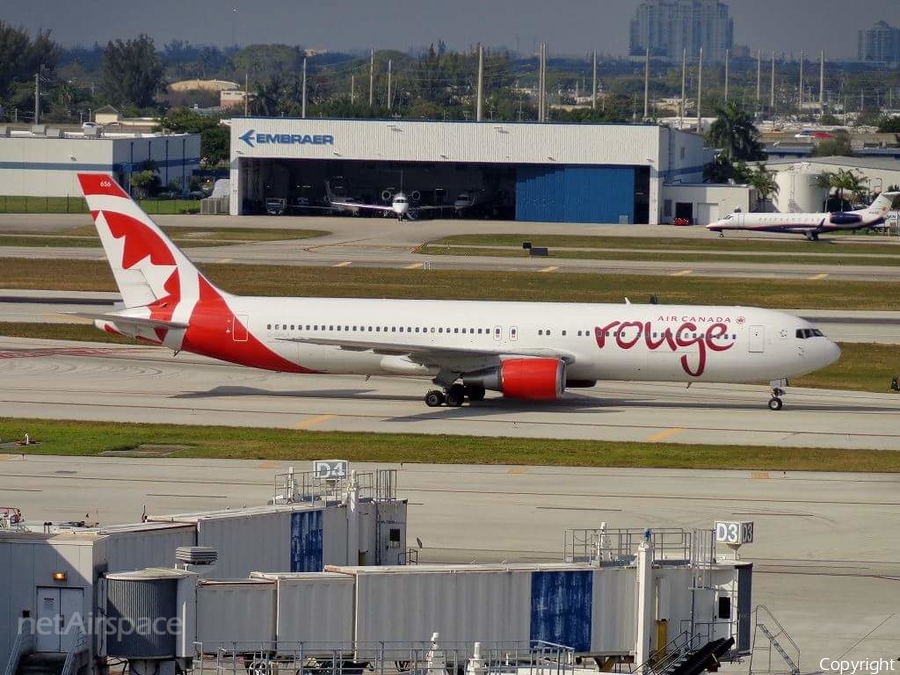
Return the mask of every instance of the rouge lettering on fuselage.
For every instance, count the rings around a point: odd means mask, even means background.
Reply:
[[[680,358],[682,369],[691,377],[699,377],[705,372],[709,352],[725,352],[734,346],[733,342],[722,343],[728,332],[728,327],[723,319],[706,325],[705,331],[697,332],[701,328],[693,321],[684,321],[677,328],[666,327],[654,331],[653,322],[627,321],[615,321],[603,326],[595,326],[595,338],[599,349],[603,349],[610,343],[624,350],[631,350],[643,340],[648,350],[653,351],[666,348],[674,353],[681,349],[687,349],[696,345],[697,361],[694,368],[691,363],[690,354],[682,354]]]

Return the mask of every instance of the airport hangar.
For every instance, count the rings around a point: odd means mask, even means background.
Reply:
[[[745,186],[703,185],[702,168],[713,157],[702,136],[659,125],[612,125],[271,118],[235,118],[231,120],[231,215],[261,213],[268,198],[284,199],[291,213],[291,206],[325,204],[325,182],[342,187],[343,196],[378,204],[389,203],[391,193],[401,190],[422,206],[450,205],[465,191],[494,206],[483,216],[520,221],[653,224],[669,222],[680,215],[694,222],[709,222],[736,208],[749,209],[749,189]]]
[[[76,176],[77,172],[104,172],[112,174],[120,185],[129,190],[131,173],[143,170],[147,160],[151,161],[157,169],[162,185],[168,185],[173,178],[180,177],[182,186],[188,186],[192,173],[200,167],[200,134],[110,133],[98,128],[72,132],[46,125],[35,125],[29,130],[18,130],[0,126],[0,196],[55,197],[83,197]]]

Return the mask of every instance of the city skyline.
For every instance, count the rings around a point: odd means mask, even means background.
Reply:
[[[260,43],[284,43],[338,51],[392,48],[407,51],[443,40],[451,48],[462,49],[479,42],[496,47],[507,47],[527,54],[540,42],[548,43],[551,55],[581,55],[593,50],[616,57],[626,57],[629,51],[629,24],[641,0],[560,0],[553,4],[524,0],[502,0],[486,5],[476,0],[457,0],[452,13],[438,0],[391,0],[377,5],[361,0],[340,0],[302,12],[289,0],[234,0],[212,14],[205,5],[172,0],[156,0],[152,14],[139,5],[124,5],[109,13],[109,3],[93,0],[68,3],[56,0],[39,4],[18,4],[4,6],[0,19],[32,31],[48,28],[63,46],[104,44],[110,39],[134,37],[143,32],[153,37],[159,47],[174,39],[221,46]],[[870,28],[879,20],[900,25],[900,8],[895,0],[866,0],[856,4],[852,15],[845,17],[846,4],[837,0],[759,0],[753,3],[727,2],[734,25],[734,44],[792,57],[825,49],[831,59],[854,59],[857,54],[857,31]]]

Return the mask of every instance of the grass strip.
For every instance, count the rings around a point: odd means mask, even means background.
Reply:
[[[358,462],[518,465],[704,469],[740,469],[758,471],[900,472],[900,453],[873,450],[692,445],[677,444],[420,435],[410,434],[376,434],[153,424],[136,424],[0,418],[0,440],[21,439],[26,432],[40,444],[6,452],[50,455],[89,456],[111,451],[129,451],[145,444],[183,446],[189,449],[172,451],[175,457],[301,461],[334,456]]]
[[[814,281],[784,279],[724,278],[580,273],[552,274],[457,270],[415,270],[376,268],[343,268],[209,263],[198,265],[212,281],[227,291],[242,295],[331,297],[492,300],[604,303],[623,303],[626,297],[635,302],[646,302],[652,294],[663,304],[698,304],[770,307],[774,309],[897,310],[900,296],[900,282],[877,282],[822,279]],[[53,260],[51,276],[38,271],[52,264],[24,258],[0,259],[0,288],[99,291],[116,291],[116,286],[106,261],[72,260]]]
[[[644,262],[722,263],[785,264],[795,264],[817,266],[900,266],[900,255],[868,255],[848,257],[837,255],[792,254],[766,255],[717,254],[712,252],[673,252],[652,250],[644,251],[596,250],[565,250],[557,248],[550,250],[550,255],[540,259],[625,260]],[[433,245],[428,245],[418,249],[418,253],[429,255],[465,256],[478,257],[531,258],[529,252],[521,249],[477,247],[452,247]]]

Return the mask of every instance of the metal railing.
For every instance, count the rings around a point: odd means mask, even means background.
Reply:
[[[15,675],[22,656],[35,650],[35,636],[33,630],[33,626],[31,622],[21,622],[20,629],[13,643],[9,658],[6,665],[5,675]]]
[[[78,667],[77,659],[82,653],[88,649],[88,641],[84,633],[80,628],[76,627],[72,632],[71,637],[70,647],[67,653],[64,665],[60,675],[74,675]]]
[[[658,674],[664,672],[680,659],[699,647],[701,643],[699,637],[693,634],[688,630],[684,630],[662,647],[652,652],[647,661],[636,665],[629,671],[633,673],[645,673]]]
[[[194,675],[271,675],[290,671],[302,675],[362,675],[367,672],[376,675],[437,675],[442,671],[461,674],[472,661],[474,665],[475,642],[397,642],[382,641],[361,643],[308,643],[286,642],[208,643],[195,642]],[[544,641],[510,642],[479,643],[478,675],[573,675],[575,667],[573,648]]]
[[[688,562],[692,560],[694,533],[680,528],[665,528],[650,530],[635,528],[609,529],[605,528],[585,528],[581,529],[567,529],[564,536],[564,561],[569,562],[585,562],[597,565],[626,565],[635,562],[639,546],[649,535],[649,541],[653,549],[654,562],[675,564]]]
[[[762,632],[768,642],[768,660],[765,672],[772,672],[772,653],[773,649],[779,654],[786,664],[790,672],[795,675],[800,673],[800,648],[782,625],[775,617],[766,605],[759,604],[754,611],[754,632],[748,672],[753,673],[753,662],[756,649],[757,633]],[[781,643],[786,643],[788,647],[784,647]],[[761,614],[764,621],[759,620]]]
[[[290,471],[276,475],[274,479],[273,504],[310,503],[318,502],[331,503],[340,503],[345,499],[350,483],[350,476],[323,479],[311,471],[296,472]],[[361,501],[392,501],[397,499],[397,469],[382,469],[375,472],[361,472],[355,474]]]

